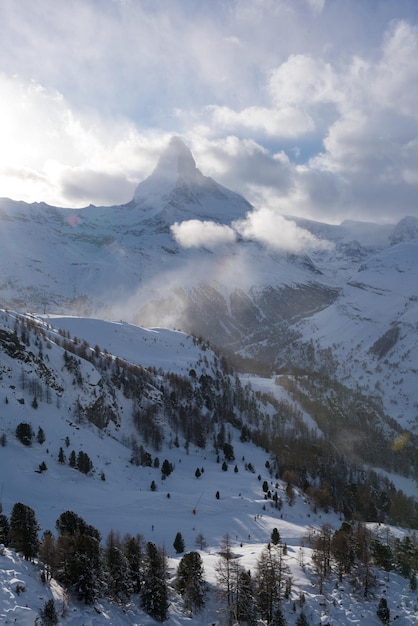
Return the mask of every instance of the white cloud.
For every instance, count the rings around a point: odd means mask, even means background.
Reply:
[[[284,106],[277,110],[272,108],[252,106],[239,111],[235,111],[228,107],[210,106],[208,109],[211,115],[213,125],[228,132],[245,131],[257,135],[262,134],[278,138],[296,137],[313,131],[315,126],[313,120],[306,112],[290,106]]]
[[[308,55],[297,54],[291,56],[272,72],[269,82],[269,91],[276,106],[280,108],[292,105],[297,106],[311,107],[317,103],[339,102],[341,96],[336,88],[336,77],[332,66],[321,59],[315,59]]]
[[[233,229],[225,225],[220,225],[211,221],[188,220],[180,223],[176,223],[171,226],[171,230],[176,240],[181,246],[186,248],[197,247],[204,247],[212,249],[221,245],[229,244],[235,241],[236,235]]]
[[[329,241],[321,240],[308,231],[300,227],[293,221],[289,220],[278,214],[273,210],[269,208],[262,208],[252,212],[247,215],[245,220],[234,222],[233,226],[238,231],[240,235],[246,239],[252,239],[260,242],[274,249],[292,253],[297,253],[308,252],[315,249],[328,249],[330,245]]]
[[[122,2],[98,3],[94,0],[69,0],[58,7],[47,0],[0,1],[0,86],[2,106],[0,160],[1,194],[30,201],[41,200],[60,205],[107,204],[129,201],[137,182],[150,173],[170,135],[179,134],[188,141],[200,169],[248,198],[254,204],[281,211],[333,221],[346,217],[396,219],[400,213],[416,214],[416,142],[418,137],[418,35],[414,2],[375,0],[372,11],[368,3],[348,3],[344,0],[230,0],[202,3],[167,0],[157,3]]]
[[[140,134],[133,124],[123,120],[103,119],[92,113],[88,114],[79,112],[71,108],[62,95],[54,90],[49,90],[32,81],[28,83],[16,77],[10,78],[0,73],[0,91],[2,95],[2,114],[0,118],[0,133],[2,140],[0,155],[0,182],[3,196],[30,201],[43,201],[60,206],[83,206],[89,203],[103,204],[120,203],[131,200],[138,177],[147,176],[154,166],[159,153],[167,141],[167,135],[160,132],[151,132]]]
[[[205,247],[211,249],[221,245],[234,243],[238,236],[243,239],[256,241],[274,250],[292,253],[305,253],[313,250],[328,249],[331,244],[327,241],[319,239],[308,231],[298,226],[294,221],[288,220],[271,209],[264,208],[248,213],[245,219],[234,222],[231,226],[222,225],[209,221],[190,220],[172,225],[171,230],[177,242],[184,248],[199,247]]]

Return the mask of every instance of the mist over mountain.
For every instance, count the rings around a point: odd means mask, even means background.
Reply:
[[[416,292],[417,220],[407,217],[392,225],[349,221],[334,225],[274,214],[268,208],[254,208],[242,197],[201,174],[188,147],[175,136],[162,154],[152,174],[138,186],[131,202],[122,206],[61,209],[40,203],[30,204],[3,199],[0,203],[0,299],[5,307],[37,312],[78,314],[113,319],[122,319],[148,326],[164,326],[181,329],[203,337],[224,350],[242,368],[266,373],[291,371],[295,368],[324,372],[379,399],[383,410],[416,433],[418,397],[413,383],[418,349],[415,328],[417,309]],[[384,343],[394,326],[398,340]],[[378,350],[381,341],[386,350]]]

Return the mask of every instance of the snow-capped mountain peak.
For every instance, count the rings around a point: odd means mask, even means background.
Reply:
[[[179,137],[172,137],[166,150],[162,153],[152,174],[144,181],[139,184],[134,194],[134,201],[141,204],[147,195],[156,195],[163,196],[167,194],[171,191],[182,181],[189,185],[196,184],[202,175],[196,167],[196,164],[191,152]]]
[[[243,197],[218,184],[211,178],[206,176],[196,167],[196,163],[190,150],[180,138],[172,137],[166,149],[161,155],[153,172],[148,178],[138,184],[133,197],[133,202],[136,207],[140,208],[146,218],[154,217],[158,214],[169,223],[173,223],[177,220],[192,219],[208,219],[220,221],[224,223],[243,218],[252,207]]]

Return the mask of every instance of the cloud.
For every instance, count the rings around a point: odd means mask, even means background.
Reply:
[[[71,107],[62,94],[32,81],[28,82],[16,77],[10,78],[0,73],[0,91],[2,95],[2,115],[0,119],[0,132],[2,139],[0,154],[0,181],[3,196],[30,201],[43,201],[60,206],[83,206],[90,203],[101,204],[119,204],[130,200],[139,177],[144,177],[150,173],[167,140],[167,134],[151,131],[140,134],[133,124],[126,120],[102,118],[93,113],[80,112]]]
[[[274,210],[267,208],[262,208],[255,211],[248,213],[245,220],[234,222],[233,226],[243,238],[255,240],[260,242],[271,248],[285,252],[296,253],[309,252],[313,250],[329,249],[331,245],[328,241],[319,239],[308,231],[300,227],[293,221],[289,220],[278,214]]]
[[[268,206],[271,210],[335,222],[346,218],[396,220],[400,214],[418,214],[416,169],[418,130],[418,37],[415,2],[349,3],[343,0],[230,0],[199,3],[187,0],[162,0],[156,4],[125,1],[68,0],[62,6],[45,0],[1,0],[0,5],[0,89],[2,97],[0,172],[1,194],[30,201],[43,200],[56,205],[117,204],[128,201],[136,184],[150,174],[170,135],[179,134],[190,144],[200,170],[245,196],[254,206]]]
[[[255,135],[264,135],[279,138],[297,137],[310,132],[314,130],[315,126],[311,117],[305,112],[289,106],[282,107],[278,110],[261,107],[252,106],[240,111],[235,111],[228,107],[211,106],[207,108],[210,112],[212,124],[229,132],[234,131],[245,131]]]
[[[313,250],[322,250],[332,247],[329,241],[319,239],[308,231],[300,227],[293,221],[287,219],[268,208],[264,208],[248,213],[245,219],[233,222],[231,226],[222,225],[209,221],[190,220],[172,225],[171,230],[177,242],[184,248],[199,247],[205,247],[211,249],[221,245],[234,243],[238,238],[255,241],[275,250],[292,253],[307,253]]]
[[[235,241],[236,235],[233,229],[225,225],[220,225],[211,221],[188,220],[180,223],[176,223],[171,226],[171,230],[177,242],[184,248],[199,247],[204,247],[212,249],[221,245],[229,244]]]

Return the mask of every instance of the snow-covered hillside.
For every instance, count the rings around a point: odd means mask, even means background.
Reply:
[[[198,535],[205,540],[200,548],[209,589],[205,609],[191,618],[183,611],[180,597],[171,591],[168,625],[224,623],[224,608],[215,591],[220,545],[228,534],[236,563],[255,574],[259,557],[276,527],[287,550],[286,563],[292,578],[292,591],[282,608],[288,624],[294,624],[302,610],[311,624],[379,624],[376,614],[379,598],[385,597],[393,619],[406,626],[414,623],[417,600],[406,579],[373,567],[374,582],[372,592],[365,600],[353,581],[336,584],[336,571],[328,577],[320,594],[307,535],[319,534],[326,523],[336,530],[342,525],[341,516],[315,508],[311,500],[296,487],[290,497],[287,483],[273,477],[269,468],[270,454],[263,448],[241,440],[239,429],[228,423],[226,436],[236,457],[223,470],[212,440],[203,447],[187,445],[181,436],[176,443],[168,423],[159,415],[163,436],[158,452],[148,445],[154,457],[171,462],[174,471],[164,479],[156,462],[146,467],[132,463],[131,438],[136,432],[132,420],[132,401],[127,399],[115,385],[113,397],[105,383],[101,359],[146,368],[162,381],[164,372],[196,379],[206,375],[215,376],[217,358],[206,345],[181,332],[140,328],[128,323],[66,317],[33,318],[3,311],[1,315],[0,396],[3,402],[0,417],[1,432],[6,436],[0,451],[1,500],[4,514],[9,515],[15,502],[22,502],[34,509],[42,531],[55,531],[55,522],[64,510],[73,510],[100,531],[104,540],[110,531],[142,535],[145,541],[151,541],[164,548],[169,561],[169,575],[173,581],[181,557],[172,546],[177,531],[184,537],[186,551],[197,550]],[[32,624],[47,600],[54,598],[61,624],[122,625],[155,623],[140,609],[139,599],[134,597],[121,609],[100,598],[91,608],[68,596],[57,582],[41,583],[42,565],[26,562],[7,547],[0,558],[0,623]],[[86,475],[58,459],[61,446],[67,462],[70,450],[83,450],[92,460],[93,470]],[[84,416],[96,398],[103,398],[102,411],[108,405],[110,418],[99,428]],[[273,391],[277,399],[289,399],[286,391],[270,380],[245,377],[242,384],[253,383],[255,391]],[[16,438],[16,425],[23,421],[31,423],[35,436],[31,446],[25,446]],[[276,508],[261,487],[265,483],[280,496],[281,508]],[[161,402],[160,390],[151,384],[143,392],[155,403]],[[381,527],[377,533],[402,537],[405,531]],[[71,342],[87,355],[71,361]],[[40,443],[36,435],[41,427],[46,439]],[[412,492],[414,483],[404,482],[403,487]],[[44,462],[48,468],[40,473],[40,463]]]
[[[159,329],[145,329],[126,323],[68,317],[33,317],[2,311],[0,335],[2,339],[0,393],[3,401],[0,423],[5,440],[0,448],[1,504],[7,516],[17,501],[33,507],[42,531],[55,531],[55,522],[64,511],[73,510],[100,531],[104,541],[110,531],[138,534],[164,548],[169,564],[169,575],[173,581],[181,557],[172,546],[177,532],[182,532],[186,551],[198,550],[199,535],[205,541],[200,551],[209,588],[205,609],[191,618],[183,610],[181,600],[172,590],[168,624],[224,622],[224,608],[215,591],[220,545],[228,534],[236,562],[254,574],[261,554],[276,527],[287,550],[286,563],[292,576],[292,592],[282,607],[288,624],[294,624],[302,610],[311,624],[378,624],[376,613],[379,598],[385,597],[393,619],[404,625],[414,624],[418,601],[406,578],[374,568],[372,593],[365,599],[354,581],[336,584],[336,570],[327,578],[320,594],[308,535],[320,534],[327,523],[335,531],[341,527],[342,516],[319,509],[296,487],[290,498],[287,483],[273,477],[269,468],[270,454],[262,448],[241,440],[240,432],[230,423],[226,434],[236,457],[223,469],[211,439],[204,448],[175,441],[168,423],[160,423],[165,434],[154,456],[171,463],[174,471],[165,478],[155,462],[146,467],[132,463],[131,439],[135,432],[131,412],[132,404],[115,385],[113,398],[103,381],[103,369],[89,355],[150,370],[163,382],[163,372],[195,378],[215,373],[217,358],[207,346],[180,332]],[[107,624],[116,626],[155,623],[142,611],[137,597],[121,609],[100,598],[92,607],[85,607],[67,595],[57,582],[41,583],[42,565],[27,563],[8,547],[0,557],[0,623],[32,624],[47,600],[53,598],[62,624]],[[99,428],[86,418],[90,404],[100,396],[113,411],[109,420]],[[273,392],[277,400],[290,398],[284,389],[274,384],[274,380],[245,376],[242,384],[251,382],[256,392]],[[16,425],[23,421],[31,423],[35,436],[41,427],[46,438],[41,443],[36,436],[28,448],[16,438]],[[86,475],[66,463],[70,450],[84,451],[92,461],[93,470]],[[402,537],[406,531],[382,526],[376,529],[378,537]],[[281,502],[279,510],[261,488],[265,481],[269,488],[276,491]],[[153,403],[160,403],[159,390],[151,385],[145,392]],[[70,361],[72,343],[86,356]],[[402,489],[413,494],[414,483],[403,478]],[[59,461],[59,448],[64,449],[65,463]],[[307,414],[304,419],[311,425],[313,419]],[[43,462],[47,469],[38,471]]]

